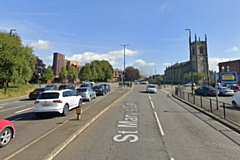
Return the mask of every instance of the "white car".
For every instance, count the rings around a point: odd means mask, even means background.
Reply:
[[[232,98],[232,106],[235,107],[240,107],[240,92],[235,92]]]
[[[234,91],[231,89],[227,87],[219,87],[217,88],[219,91],[219,95],[222,96],[230,96],[234,95]]]
[[[37,118],[38,117],[42,117],[44,114],[49,113],[57,113],[63,115],[61,116],[66,116],[70,110],[79,107],[81,107],[82,101],[82,97],[70,89],[65,89],[63,90],[49,90],[44,92],[38,97],[34,103],[34,112]]]
[[[152,84],[148,84],[150,85],[147,85],[146,89],[146,93],[157,93],[157,90],[156,85]]]

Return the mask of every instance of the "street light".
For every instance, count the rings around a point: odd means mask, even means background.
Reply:
[[[124,72],[123,77],[123,82],[125,88],[125,47],[130,45],[128,44],[121,44],[119,45],[124,46],[124,70],[123,74]]]
[[[13,31],[16,31],[16,29],[10,29],[10,33],[9,33],[11,37]]]
[[[189,31],[189,47],[190,59],[191,73],[191,91],[193,95],[193,69],[192,60],[191,47],[191,29],[186,29],[184,30]]]

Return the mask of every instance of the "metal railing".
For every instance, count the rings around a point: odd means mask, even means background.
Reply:
[[[227,120],[229,120],[240,125],[240,108],[233,107],[232,104],[225,102],[219,101],[219,100],[217,101],[213,99],[209,98],[205,96],[196,95],[186,90],[184,90],[184,87],[176,87],[175,90],[175,96],[176,96],[192,104],[216,115]]]

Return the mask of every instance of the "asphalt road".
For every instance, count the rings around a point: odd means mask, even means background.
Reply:
[[[66,159],[71,160],[89,160],[91,159],[98,160],[154,160],[158,159],[165,160],[222,160],[237,160],[240,156],[239,150],[240,140],[240,136],[236,133],[189,106],[173,98],[169,92],[173,90],[172,88],[168,89],[162,89],[156,94],[149,94],[145,93],[145,87],[141,85],[136,86],[125,96],[119,100],[107,111],[80,134],[53,159],[60,160]]]
[[[3,148],[0,148],[0,160],[4,159],[10,156],[10,157],[18,153],[23,151],[24,149],[37,141],[40,141],[40,139],[60,127],[67,122],[72,119],[76,119],[76,115],[75,110],[71,111],[67,116],[63,117],[52,116],[46,117],[42,119],[37,119],[33,112],[33,108],[34,100],[30,100],[27,96],[25,97],[21,97],[13,99],[5,100],[0,101],[0,119],[6,119],[10,120],[15,124],[17,131],[16,137],[10,142],[10,144]],[[90,102],[84,102],[82,106],[84,111],[96,104],[102,99],[108,97],[108,94],[104,96],[99,96],[95,99]],[[110,93],[117,89],[117,84],[111,84],[112,90]],[[25,159],[27,158],[22,158]]]

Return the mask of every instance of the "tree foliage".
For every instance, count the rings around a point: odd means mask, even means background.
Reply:
[[[106,81],[113,78],[113,74],[114,70],[112,66],[108,61],[104,60],[98,61],[100,60],[95,60],[90,63],[86,63],[84,67],[83,67],[81,71],[80,76],[81,81],[87,80],[96,81]]]
[[[22,83],[30,80],[34,72],[34,67],[36,63],[36,58],[31,47],[25,46],[23,45],[21,40],[19,36],[16,34],[11,34],[3,32],[0,32],[0,78],[1,88],[5,82],[7,87],[9,82]]]
[[[51,66],[48,66],[45,74],[44,77],[45,80],[52,80],[50,81],[54,80],[54,74],[53,70]]]
[[[132,66],[130,66],[126,68],[125,71],[125,80],[128,81],[132,81],[136,80],[140,78],[140,74],[138,69],[137,69]]]
[[[193,76],[192,74],[194,83],[199,84],[199,81],[207,77],[206,73],[202,72],[193,72]],[[189,73],[188,76],[189,79],[191,79],[191,73]]]

